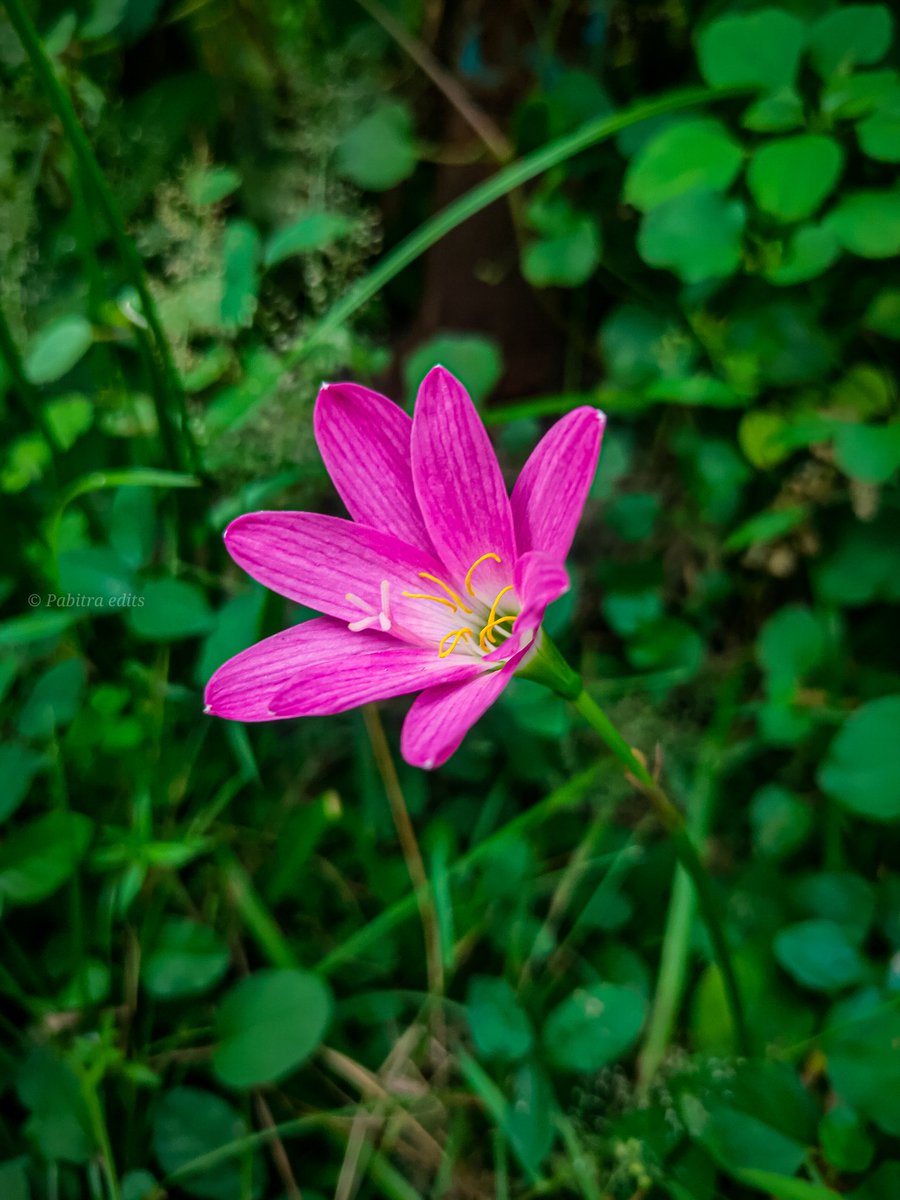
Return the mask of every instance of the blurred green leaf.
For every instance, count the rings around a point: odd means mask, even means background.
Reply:
[[[524,1057],[531,1049],[533,1042],[533,1032],[527,1016],[519,1004],[514,991],[505,980],[476,975],[469,983],[467,998],[468,1018],[475,1048],[480,1058],[488,1060],[515,1061]]]
[[[3,782],[3,791],[0,797],[0,824],[11,817],[28,794],[34,777],[48,765],[47,759],[20,742],[10,741],[0,744],[0,778]]]
[[[832,742],[816,777],[823,791],[852,813],[879,821],[887,821],[900,818],[900,757],[896,752],[895,740],[900,723],[900,694],[869,701],[849,716]]]
[[[31,382],[39,385],[54,382],[68,373],[81,359],[92,344],[94,335],[91,323],[79,314],[56,318],[41,329],[31,341],[24,363],[26,373]]]
[[[668,126],[643,146],[629,166],[625,177],[623,199],[645,212],[693,191],[719,192],[727,190],[741,169],[744,156],[743,150],[720,122],[709,118],[696,118]]]
[[[382,104],[359,121],[342,139],[336,151],[336,167],[341,174],[362,188],[379,191],[392,188],[410,176],[416,168],[418,156],[414,139],[412,117],[406,103],[390,101]]]
[[[834,445],[835,462],[850,477],[872,484],[886,484],[900,467],[900,422],[884,425],[844,424],[837,429]]]
[[[259,283],[257,269],[260,256],[260,237],[255,227],[247,221],[235,220],[227,224],[223,240],[223,277],[220,312],[223,325],[229,329],[245,328],[251,326],[256,309]]]
[[[651,266],[671,268],[685,283],[697,283],[730,275],[736,270],[741,260],[742,246],[741,239],[746,217],[745,208],[740,201],[726,199],[713,192],[693,191],[655,208],[644,216],[638,238],[638,247],[641,257]]]
[[[595,1071],[620,1059],[632,1048],[640,1033],[644,1021],[646,1006],[644,999],[630,988],[604,982],[575,990],[549,1014],[543,1027],[543,1040],[550,1060],[559,1069],[582,1073]]]
[[[809,50],[812,61],[820,75],[825,79],[838,74],[848,73],[857,66],[874,64],[885,55],[890,45],[893,32],[893,22],[889,10],[881,4],[855,4],[836,8],[819,18],[809,32]]]
[[[838,1170],[857,1173],[867,1169],[874,1154],[874,1145],[859,1114],[845,1105],[839,1104],[827,1110],[819,1125],[819,1138],[824,1156],[830,1164]]]
[[[793,85],[796,76],[798,64],[806,39],[806,26],[798,17],[777,7],[764,7],[754,12],[725,14],[711,21],[697,36],[697,52],[701,74],[711,87],[755,86],[767,89]]]
[[[264,252],[265,266],[272,267],[292,256],[326,248],[347,235],[351,228],[351,222],[344,216],[337,213],[322,212],[304,214],[295,221],[276,232],[266,242]]]
[[[230,959],[229,947],[213,930],[195,921],[183,918],[169,918],[163,924],[150,951],[142,962],[141,981],[148,993],[157,999],[165,1000],[203,994],[216,984],[226,972]]]
[[[28,697],[19,714],[18,731],[23,737],[39,739],[48,738],[73,719],[81,703],[85,685],[85,665],[80,659],[68,659],[54,665],[41,675]]]
[[[210,166],[193,170],[188,176],[186,182],[187,194],[192,203],[198,206],[205,206],[219,203],[237,190],[242,182],[240,173],[233,168],[225,166]]]
[[[413,399],[423,378],[434,365],[441,364],[459,378],[477,404],[482,404],[495,388],[503,374],[503,357],[499,346],[493,339],[477,333],[446,332],[437,334],[411,352],[405,360],[403,372],[407,397]]]
[[[204,594],[198,587],[184,580],[172,579],[158,579],[146,581],[135,606],[124,609],[129,626],[138,637],[156,641],[193,637],[209,632],[215,619]]]
[[[890,257],[900,253],[900,192],[869,190],[845,194],[826,218],[826,222],[846,250],[862,257],[875,259]]]
[[[844,155],[838,143],[832,138],[823,135],[803,134],[797,136],[766,142],[756,149],[750,159],[747,176],[748,187],[756,203],[761,210],[781,221],[791,223],[810,217],[833,190],[843,169]]]
[[[241,1116],[222,1098],[212,1093],[193,1087],[176,1087],[166,1092],[157,1105],[153,1120],[152,1138],[153,1150],[161,1168],[168,1175],[176,1173],[193,1161],[222,1148],[247,1134],[247,1127]],[[207,1200],[244,1200],[248,1193],[244,1186],[246,1156],[227,1157],[214,1166],[179,1176],[179,1187],[191,1195]],[[256,1197],[259,1188],[250,1186],[249,1194]]]
[[[283,1079],[309,1058],[324,1037],[332,1017],[332,999],[329,989],[316,975],[289,969],[258,971],[242,980],[231,988],[219,1005],[216,1018],[216,1030],[219,1041],[213,1056],[213,1066],[218,1078],[233,1088],[246,1088]]]
[[[781,930],[775,938],[774,951],[779,964],[801,985],[819,991],[837,991],[859,982],[864,978],[866,969],[864,960],[842,926],[828,919],[810,919],[789,926]]]
[[[0,897],[14,904],[25,905],[36,903],[51,895],[70,878],[84,855],[92,835],[92,822],[82,814],[56,810],[13,831],[0,846]]]

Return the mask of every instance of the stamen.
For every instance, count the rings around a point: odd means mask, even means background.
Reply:
[[[482,629],[479,638],[479,646],[484,652],[488,652],[489,648],[485,643],[485,636],[489,638],[492,645],[497,645],[493,635],[493,630],[507,623],[514,623],[516,616],[509,615],[497,619]]]
[[[450,608],[453,612],[457,612],[457,606],[450,601],[444,598],[420,593],[411,593],[405,590],[402,594],[405,598],[416,599],[420,599],[433,601],[446,606]]]
[[[381,612],[390,622],[391,618],[390,595],[390,580],[383,580],[380,587],[381,603]]]
[[[375,609],[371,605],[354,594],[350,593],[346,593],[345,598],[348,602],[368,613],[375,613]]]
[[[418,577],[436,583],[466,614],[471,614],[473,610],[468,607],[454,590],[438,578],[428,573],[421,572]]]
[[[479,565],[487,560],[492,559],[500,565],[501,559],[496,553],[490,552],[483,555],[476,560],[469,569],[465,577],[465,587],[469,595],[475,596],[471,583],[471,578],[474,571]]]
[[[348,624],[348,629],[353,632],[361,631],[370,628],[378,622],[379,618],[377,614],[374,614],[355,621]]]
[[[439,644],[439,657],[444,658],[454,651],[460,641],[472,636],[472,631],[466,627],[448,633],[442,638]],[[445,644],[450,638],[454,639],[452,643],[449,647],[445,649]]]

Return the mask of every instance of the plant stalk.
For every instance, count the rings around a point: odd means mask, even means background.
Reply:
[[[668,833],[681,865],[690,878],[712,945],[714,956],[721,972],[739,1051],[742,1055],[750,1055],[750,1044],[744,1012],[730,951],[708,875],[681,812],[672,802],[601,708],[595,702],[583,688],[573,702],[576,709],[625,768],[641,792],[649,801],[656,815]]]

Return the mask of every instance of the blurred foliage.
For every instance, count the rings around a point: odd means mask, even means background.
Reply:
[[[888,4],[624,2],[512,6],[137,0],[46,0],[27,6],[141,256],[143,276],[123,256],[101,196],[11,24],[0,16],[0,480],[6,536],[0,549],[0,1097],[0,1196],[5,1200],[96,1200],[538,1196],[893,1200],[900,1192],[900,755],[900,425],[895,374],[900,338],[900,48]],[[233,515],[257,507],[337,508],[311,439],[311,404],[321,377],[357,377],[409,401],[423,372],[438,359],[464,378],[514,470],[549,417],[588,402],[610,413],[600,472],[573,560],[574,590],[549,613],[548,626],[635,745],[657,760],[708,854],[758,1053],[737,1060],[721,980],[665,839],[563,703],[518,681],[435,778],[397,766],[429,875],[439,957],[430,962],[367,722],[358,714],[244,729],[202,716],[200,687],[219,662],[303,615],[253,586],[227,562],[217,535]],[[418,261],[336,328],[317,323],[389,247],[476,180],[599,117],[698,82],[710,88],[707,104],[643,122],[553,168],[516,194],[470,258],[454,240],[452,272]],[[516,330],[535,304],[550,335],[519,363]],[[433,315],[452,292],[472,318],[449,327]],[[493,289],[488,326],[475,289]],[[166,336],[157,341],[142,284]],[[396,748],[397,712],[383,714]]]

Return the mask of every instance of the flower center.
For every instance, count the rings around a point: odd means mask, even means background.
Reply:
[[[436,584],[442,594],[403,591],[403,596],[409,599],[427,601],[448,607],[455,613],[460,611],[473,619],[468,623],[446,633],[440,640],[438,646],[439,657],[443,658],[454,652],[461,643],[468,643],[483,654],[487,654],[498,645],[497,636],[508,637],[511,630],[504,627],[514,624],[515,616],[511,614],[498,616],[498,608],[504,596],[513,591],[512,584],[502,587],[497,593],[477,634],[474,627],[484,616],[486,605],[478,597],[473,584],[473,576],[480,565],[491,560],[501,565],[501,557],[494,552],[487,552],[475,560],[466,573],[464,583],[465,594],[472,599],[472,605],[445,582],[438,577],[426,572],[419,573],[419,578]]]

